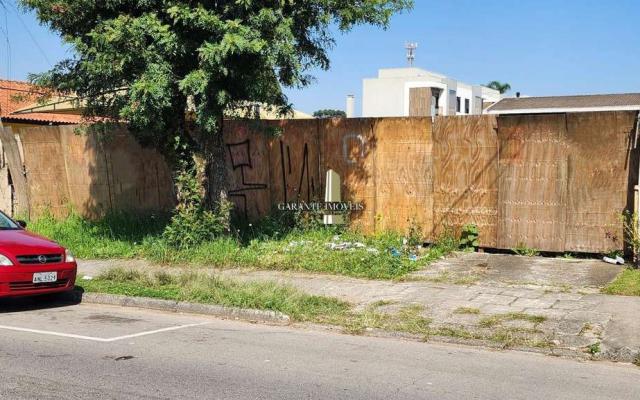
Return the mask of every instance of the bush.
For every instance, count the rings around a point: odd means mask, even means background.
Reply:
[[[230,216],[232,203],[227,200],[223,200],[217,206],[217,210],[210,210],[205,207],[204,195],[197,177],[196,166],[191,167],[185,167],[176,175],[176,183],[178,204],[169,225],[164,229],[163,238],[167,245],[177,249],[188,249],[214,239],[230,231]]]

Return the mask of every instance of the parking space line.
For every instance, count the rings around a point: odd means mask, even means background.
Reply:
[[[202,322],[204,323],[189,324],[164,328],[127,335],[109,338],[103,338],[81,335],[34,329],[9,326],[0,325],[0,330],[6,330],[31,333],[38,334],[61,337],[101,342],[112,342],[160,333],[209,324],[212,322]]]

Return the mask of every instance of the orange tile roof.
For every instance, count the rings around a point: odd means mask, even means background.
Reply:
[[[11,114],[15,111],[30,106],[37,102],[39,96],[45,94],[45,90],[36,86],[26,82],[5,80],[0,79],[0,117],[3,121],[24,122],[34,122],[58,124],[76,124],[81,122],[83,116],[70,114],[42,113]]]

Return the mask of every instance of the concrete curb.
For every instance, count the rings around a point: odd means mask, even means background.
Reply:
[[[192,303],[142,297],[134,297],[119,295],[97,293],[79,292],[76,291],[71,293],[74,301],[87,303],[141,308],[180,313],[186,313],[207,315],[225,319],[230,319],[281,325],[289,325],[291,321],[289,316],[280,312],[263,310],[249,309],[216,305]]]

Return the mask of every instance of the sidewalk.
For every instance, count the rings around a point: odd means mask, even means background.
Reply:
[[[427,268],[411,275],[403,282],[363,280],[340,276],[291,272],[252,270],[217,270],[202,268],[198,270],[246,281],[273,281],[294,286],[308,293],[335,297],[351,302],[361,311],[377,303],[379,311],[393,313],[409,305],[420,305],[424,307],[423,315],[432,319],[433,326],[446,328],[452,334],[447,340],[455,338],[465,341],[474,340],[480,336],[511,335],[526,335],[537,351],[577,357],[592,355],[596,358],[630,362],[637,361],[640,351],[640,297],[611,296],[599,294],[599,288],[615,277],[622,267],[609,265],[596,260],[571,260],[476,253],[457,253],[452,257],[438,261]],[[131,268],[154,269],[158,267],[141,260],[114,260],[110,261],[83,261],[79,263],[79,276],[97,274],[103,270],[117,266]],[[171,267],[172,271],[194,270],[189,268]]]

